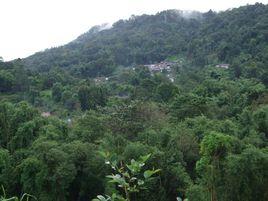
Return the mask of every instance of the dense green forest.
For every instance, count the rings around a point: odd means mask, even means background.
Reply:
[[[51,201],[89,201],[93,199],[101,201],[172,201],[176,200],[203,201],[268,201],[268,6],[258,3],[217,13],[212,11],[204,13],[192,12],[185,16],[182,11],[168,10],[152,15],[133,16],[129,19],[116,22],[111,28],[105,29],[101,26],[96,26],[67,45],[42,51],[26,58],[7,62],[0,60],[0,184],[3,192],[0,200],[14,196],[31,195],[28,200]],[[159,65],[160,62],[172,65],[160,71],[149,69],[148,64]]]

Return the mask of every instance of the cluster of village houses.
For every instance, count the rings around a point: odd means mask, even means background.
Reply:
[[[145,65],[144,66],[148,68],[152,74],[155,73],[159,72],[163,72],[166,71],[168,73],[171,73],[172,65],[173,67],[176,63],[177,62],[173,62],[161,61],[163,62],[153,64],[149,64]],[[96,84],[100,84],[105,82],[109,80],[109,77],[97,77],[93,79]],[[174,82],[174,78],[172,78],[170,74],[168,74],[167,77],[173,82]],[[136,68],[134,67],[131,69],[135,70]]]
[[[172,68],[176,63],[177,65],[177,62],[173,62],[163,61],[162,62],[153,64],[143,65],[145,66],[149,69],[152,74],[154,73],[163,72],[167,72],[167,76],[171,82],[174,82],[174,78],[171,73],[172,69]]]
[[[152,72],[162,72],[164,71],[171,72],[171,68],[176,64],[176,62],[172,62],[162,61],[163,62],[153,64],[143,65],[149,68],[148,69]],[[230,65],[231,64],[217,64],[216,66],[217,68],[221,68],[228,69]]]
[[[166,71],[168,73],[167,76],[171,81],[172,82],[174,82],[174,78],[173,78],[172,74],[170,74],[171,71],[173,66],[178,62],[174,62],[162,61],[163,62],[153,64],[143,65],[149,68],[147,69],[149,69],[151,73],[163,72]],[[230,65],[228,64],[218,64],[214,67],[219,68],[228,69]]]
[[[167,77],[171,80],[169,81],[174,82],[174,78],[171,73],[172,69],[172,67],[177,63],[175,62],[161,61],[163,62],[153,64],[149,64],[145,65],[144,66],[148,68],[152,74],[155,73],[159,72],[163,72],[166,71],[167,73]],[[109,78],[107,77],[98,77],[94,79],[94,80],[96,84],[102,83],[109,80]],[[214,67],[219,68],[228,69],[230,65],[228,64],[218,64]],[[49,112],[43,112],[42,111],[41,116],[46,117],[50,117],[52,114]],[[71,119],[69,117],[67,120],[67,123],[71,123]],[[135,68],[132,69],[135,70]]]
[[[154,64],[144,65],[144,66],[148,67],[148,69],[152,72],[162,72],[164,71],[171,72],[171,67],[176,64],[176,62],[172,62],[162,61],[162,62]]]
[[[178,62],[163,61],[159,63],[149,64],[143,65],[148,68],[152,75],[155,73],[162,72],[167,72],[167,77],[171,80],[169,81],[174,82],[174,78],[171,73],[172,71],[172,67],[178,63]],[[98,77],[94,79],[94,80],[96,84],[100,84],[104,82],[109,80],[109,78],[107,77]],[[230,65],[228,64],[218,64],[214,67],[219,68],[228,69]],[[135,70],[135,67],[131,68],[134,70]]]

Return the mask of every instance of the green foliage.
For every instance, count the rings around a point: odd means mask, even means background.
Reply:
[[[267,172],[268,162],[268,155],[267,151],[254,148],[255,147],[248,147],[240,154],[233,154],[229,156],[227,160],[226,175],[226,191],[230,193],[227,194],[227,199],[236,201],[237,200],[243,200],[247,201],[256,199],[263,201],[267,199],[268,193],[266,186],[268,185],[268,176]]]
[[[101,153],[107,158],[106,161],[105,163],[110,165],[111,167],[115,172],[114,174],[106,176],[111,180],[108,182],[116,184],[117,187],[122,189],[124,193],[120,194],[114,193],[111,197],[107,196],[107,198],[101,195],[97,196],[97,199],[92,199],[96,201],[99,200],[99,201],[106,200],[130,201],[133,193],[138,193],[142,190],[146,190],[146,182],[147,182],[152,179],[152,176],[161,171],[159,170],[161,169],[151,170],[142,170],[145,165],[146,161],[150,158],[150,154],[148,155],[142,156],[137,160],[132,159],[130,163],[131,164],[126,164],[124,165],[122,161],[120,165],[119,166],[117,161],[113,160],[113,157],[110,157],[111,161],[107,160],[108,158],[109,160],[109,153]]]
[[[29,194],[25,193],[20,197],[21,198],[15,196],[13,197],[8,198],[6,197],[6,193],[4,188],[5,187],[1,186],[3,195],[0,196],[0,200],[3,201],[24,201],[24,200],[28,201],[33,200],[38,200],[33,196]]]
[[[166,84],[161,84],[157,87],[156,92],[157,90],[157,94],[159,94],[161,100],[165,102],[169,101],[169,100],[175,96],[178,92],[179,91],[177,87],[170,83]]]
[[[218,13],[210,11],[206,13],[193,12],[188,19],[182,17],[182,12],[174,10],[163,11],[154,15],[133,16],[129,19],[116,22],[111,29],[101,30],[102,27],[95,27],[69,44],[41,52],[22,60],[7,62],[0,61],[0,183],[4,186],[8,195],[21,195],[26,191],[41,201],[105,200],[166,201],[172,200],[207,201],[248,201],[253,200],[264,201],[268,200],[267,185],[268,105],[268,73],[267,6],[258,3]],[[146,65],[162,61],[174,61],[170,69],[157,72],[151,71]],[[105,159],[98,154],[107,151],[111,154],[108,160],[113,169],[105,167]],[[220,68],[217,64],[229,63],[229,68]],[[161,174],[157,174],[155,167],[161,168]],[[31,199],[25,194],[23,200]],[[139,157],[151,153],[150,157]],[[2,200],[7,198],[3,195]]]
[[[15,79],[13,75],[9,72],[2,70],[0,72],[0,92],[7,92],[11,91],[14,85],[15,80],[13,79]]]
[[[53,83],[52,92],[52,98],[57,102],[59,102],[61,100],[62,96],[62,91],[63,89],[61,84],[59,83],[55,83],[54,85]]]
[[[231,64],[232,76],[237,78],[244,77],[260,79],[267,86],[267,33],[266,27],[267,23],[267,5],[257,3],[254,5],[249,5],[219,13],[211,11],[206,13],[192,13],[188,18],[184,18],[182,12],[177,10],[169,10],[157,13],[156,15],[151,15],[133,16],[127,20],[120,20],[107,30],[102,30],[102,27],[94,27],[86,33],[82,35],[67,45],[58,48],[54,48],[36,54],[22,61],[32,69],[36,68],[41,71],[47,71],[54,66],[58,66],[67,70],[81,77],[97,77],[103,75],[110,75],[115,70],[117,66],[130,66],[134,64],[138,64],[142,65],[161,61],[167,58],[174,60],[174,56],[179,55],[186,56],[196,66],[215,65],[219,63],[227,63]]]
[[[211,133],[204,137],[201,143],[201,151],[200,149],[201,155],[202,155],[206,157],[224,157],[231,147],[232,138],[223,134],[217,133]]]
[[[90,109],[95,109],[99,106],[105,106],[106,102],[106,98],[107,94],[106,90],[103,87],[99,86],[88,86],[84,85],[79,88],[78,95],[81,106],[81,109],[84,111]]]
[[[171,104],[171,110],[170,108],[173,117],[177,120],[182,120],[186,118],[187,117],[192,117],[201,115],[207,113],[208,109],[207,102],[206,98],[202,97],[192,93],[188,94],[184,94],[176,96],[173,101]]]
[[[255,110],[253,117],[258,130],[259,131],[264,133],[267,138],[268,136],[268,131],[267,133],[268,129],[268,106],[262,106],[264,107],[260,107],[256,112]]]
[[[81,109],[84,111],[90,108],[89,103],[90,94],[90,90],[88,86],[82,86],[79,88],[78,95],[81,106]]]

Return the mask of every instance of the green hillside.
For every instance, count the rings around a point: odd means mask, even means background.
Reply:
[[[10,196],[24,196],[23,200],[56,201],[147,201],[268,201],[268,37],[268,6],[259,3],[217,13],[210,11],[206,13],[170,10],[151,15],[133,16],[127,20],[120,20],[110,27],[106,25],[96,26],[73,41],[63,46],[46,50],[25,58],[7,62],[0,61],[0,186],[0,201],[7,201]]]
[[[58,48],[49,49],[43,52],[37,53],[29,57],[24,60],[26,66],[43,71],[46,71],[53,67],[60,67],[68,69],[78,76],[92,77],[111,74],[117,66],[129,66],[137,64],[147,64],[161,61],[172,55],[183,55],[193,63],[198,66],[221,63],[231,63],[235,65],[239,77],[244,68],[254,68],[247,65],[258,64],[258,71],[262,71],[262,78],[266,83],[267,71],[265,67],[267,59],[267,41],[268,7],[262,4],[256,4],[218,13],[210,11],[206,13],[193,13],[185,18],[182,11],[174,10],[163,11],[155,15],[150,15],[134,16],[127,20],[121,20],[113,24],[112,28],[103,30],[101,26],[92,28],[89,32],[84,34],[77,39],[66,45]]]

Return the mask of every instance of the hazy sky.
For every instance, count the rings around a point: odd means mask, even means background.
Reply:
[[[156,12],[168,9],[194,10],[205,11],[212,9],[216,11],[224,10],[242,5],[250,4],[254,4],[257,0],[0,0],[0,55],[6,60],[17,58],[22,58],[44,49],[57,46],[62,45],[74,39],[81,34],[87,31],[91,26],[107,22],[111,23],[123,18],[124,20],[133,14],[137,15],[144,14],[155,14]],[[261,2],[267,4],[268,0],[261,0],[257,2]]]

